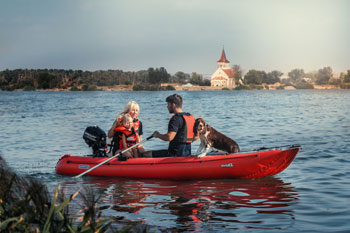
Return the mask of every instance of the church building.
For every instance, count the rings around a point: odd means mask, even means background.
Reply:
[[[230,66],[230,62],[227,60],[224,49],[222,51],[221,57],[217,62],[218,67],[216,71],[212,74],[211,79],[211,87],[231,88],[235,88],[236,86],[234,76],[235,72],[234,71]]]

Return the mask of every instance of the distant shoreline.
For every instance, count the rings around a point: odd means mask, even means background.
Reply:
[[[323,81],[322,76],[317,78],[315,75],[306,79],[298,73],[298,70],[294,70],[294,78],[282,79],[278,77],[268,79],[266,72],[252,70],[251,74],[244,78],[245,82],[242,81],[242,76],[231,82],[212,82],[195,73],[191,75],[183,73],[171,76],[163,67],[155,69],[151,68],[136,72],[124,72],[120,70],[114,70],[90,72],[78,70],[28,70],[24,69],[0,71],[0,89],[4,91],[72,91],[94,91],[98,90],[111,91],[153,91],[174,90],[179,91],[183,90],[188,91],[211,90],[272,90],[315,89],[350,89],[350,69],[347,74],[343,73],[337,79],[328,74]],[[324,85],[315,85],[318,83],[324,83]],[[331,68],[326,68],[325,72]]]
[[[221,87],[201,86],[195,86],[197,85],[189,86],[178,84],[174,84],[170,83],[168,84],[162,84],[162,86],[165,86],[170,85],[174,87],[176,91],[204,91],[213,90],[217,91],[228,90],[233,90],[231,89],[226,89]],[[134,91],[132,85],[117,85],[113,86],[98,86],[96,90],[99,91]],[[326,90],[343,89],[338,85],[331,85],[327,84],[329,85],[313,85],[315,90]],[[43,89],[37,89],[29,90],[30,91],[54,91],[52,92],[58,91],[56,92],[63,91],[71,91],[71,87],[67,88],[63,88]],[[280,85],[262,85],[264,88],[262,89],[252,89],[255,90],[277,90]],[[278,89],[281,90],[296,90],[296,88],[292,86],[286,86],[282,89]],[[16,89],[12,91],[28,91],[28,90],[20,89]],[[81,86],[77,88],[81,89]],[[266,86],[269,88],[265,88]]]

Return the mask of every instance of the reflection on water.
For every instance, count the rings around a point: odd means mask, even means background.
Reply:
[[[143,222],[149,225],[156,225],[160,227],[187,231],[200,230],[202,227],[207,230],[211,228],[216,231],[224,227],[228,229],[285,229],[294,223],[293,206],[298,201],[298,194],[292,185],[274,177],[252,180],[212,180],[190,181],[149,180],[90,177],[84,177],[83,185],[90,185],[103,195],[103,204],[108,206],[104,214],[129,222]],[[66,182],[62,185],[68,190],[73,190],[71,186],[76,187],[76,182]]]

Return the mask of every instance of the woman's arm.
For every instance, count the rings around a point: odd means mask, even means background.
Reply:
[[[109,129],[108,134],[108,136],[107,134],[108,138],[112,138],[114,136],[115,132],[116,124],[117,120],[115,120],[111,128]]]
[[[122,116],[118,116],[114,122],[112,126],[108,132],[108,138],[112,138],[114,136],[115,132],[115,128],[116,128],[120,125],[122,118]]]

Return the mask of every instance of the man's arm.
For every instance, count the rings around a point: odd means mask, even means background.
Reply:
[[[165,134],[161,134],[157,131],[156,131],[151,135],[154,135],[152,136],[160,139],[164,141],[172,141],[175,137],[176,136],[176,132],[169,132]]]

